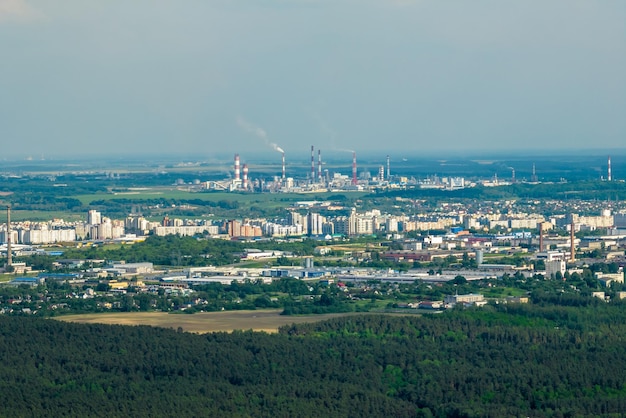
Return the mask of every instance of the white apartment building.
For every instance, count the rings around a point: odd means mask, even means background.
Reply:
[[[372,218],[360,217],[356,217],[355,222],[355,234],[360,235],[374,234],[373,222]]]
[[[351,224],[350,219],[347,217],[336,217],[333,222],[335,233],[345,235],[349,235],[351,234],[351,230],[350,226]]]
[[[308,217],[299,213],[291,210],[288,214],[287,219],[288,225],[295,226],[300,225],[304,234],[307,234],[308,230]]]
[[[182,224],[178,226],[167,226],[157,225],[152,228],[153,234],[157,236],[175,235],[186,236],[193,236],[199,234],[204,234],[205,232],[209,235],[219,235],[219,227],[212,225],[200,225],[196,226],[182,225]]]
[[[510,219],[509,222],[509,227],[513,229],[535,229],[538,227],[538,223],[542,221],[541,220],[535,219]]]
[[[307,216],[307,231],[308,235],[319,235],[323,234],[323,224],[326,222],[326,218],[318,213],[309,213]]]
[[[303,235],[303,228],[301,224],[293,225],[283,225],[275,223],[268,223],[263,223],[262,227],[263,233],[266,235],[274,237],[297,236]]]
[[[89,210],[88,213],[87,219],[87,223],[90,225],[98,225],[102,222],[102,218],[101,213],[95,210]]]
[[[385,228],[386,232],[398,232],[398,227],[399,227],[397,218],[392,217],[388,217],[385,221]]]
[[[21,232],[20,242],[24,244],[46,244],[60,242],[69,242],[76,241],[76,233],[75,229],[27,229],[19,231]]]

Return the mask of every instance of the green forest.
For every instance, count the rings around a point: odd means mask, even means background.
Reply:
[[[537,306],[499,305],[478,309],[457,309],[438,315],[364,315],[283,327],[277,335],[244,331],[198,335],[144,326],[135,327],[73,324],[35,317],[0,317],[0,345],[1,365],[0,398],[1,416],[153,416],[319,417],[538,416],[554,417],[597,416],[621,416],[626,409],[626,355],[623,348],[626,331],[626,304],[618,303],[570,307],[554,305],[547,300]]]
[[[243,252],[246,248],[250,248],[251,244],[243,242],[189,237],[183,237],[176,235],[161,236],[150,236],[146,241],[131,245],[127,245],[114,249],[110,249],[106,247],[92,247],[80,249],[68,249],[63,253],[63,258],[94,259],[117,259],[129,262],[151,262],[157,265],[180,266],[199,266],[231,264],[239,261],[237,254]],[[254,243],[254,248],[269,251],[277,249],[290,252],[297,256],[312,255],[316,246],[320,245],[317,241],[309,240],[304,240],[300,242],[288,242],[278,243],[271,241]]]

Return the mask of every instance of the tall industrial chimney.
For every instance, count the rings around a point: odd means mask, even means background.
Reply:
[[[240,180],[240,159],[239,154],[235,154],[234,161],[235,179],[236,180]]]
[[[285,154],[283,151],[282,154],[282,180],[284,181],[286,178],[285,158]]]
[[[607,179],[608,181],[612,181],[611,164],[611,159],[609,155],[608,160],[608,166]]]
[[[311,174],[310,179],[311,177],[311,182],[314,182],[315,180],[315,168],[314,151],[314,147],[312,144],[311,149]]]
[[[387,168],[387,180],[389,181],[391,176],[390,175],[390,158],[388,154],[386,158]]]
[[[357,167],[356,152],[353,152],[352,171],[352,185],[357,185]]]
[[[321,150],[318,149],[318,180],[321,184],[322,180],[322,163]]]
[[[11,240],[12,236],[11,223],[11,208],[9,204],[7,207],[7,230],[6,228],[7,236],[7,267],[11,267],[12,265],[12,251]]]
[[[539,225],[539,251],[542,252],[543,252],[543,223],[542,221]]]
[[[243,166],[243,181],[242,186],[244,190],[247,190],[248,188],[248,166],[249,165],[245,164]]]
[[[570,262],[574,262],[575,260],[575,224],[572,216],[572,221],[570,227]]]

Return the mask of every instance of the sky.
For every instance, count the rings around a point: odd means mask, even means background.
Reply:
[[[391,153],[572,150],[626,148],[626,1],[620,0],[163,0],[0,0],[0,157],[91,155],[191,154],[200,157],[223,153],[255,154],[282,148],[288,153],[306,153],[312,145],[326,152],[347,151]]]

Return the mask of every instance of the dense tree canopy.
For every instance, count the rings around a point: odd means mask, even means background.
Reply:
[[[165,236],[151,236],[143,242],[131,245],[126,245],[117,249],[111,249],[104,247],[92,247],[86,250],[82,249],[68,250],[63,256],[67,258],[122,260],[129,262],[151,262],[157,265],[182,266],[199,266],[231,264],[237,260],[236,254],[243,252],[246,248],[250,248],[250,243],[207,238],[183,237],[176,235],[169,235]],[[302,240],[304,241],[278,243],[274,242],[262,242],[254,243],[254,248],[262,250],[274,250],[278,249],[291,252],[295,255],[312,255],[315,247],[320,244],[312,240]]]
[[[626,326],[626,306],[621,303],[568,307],[546,304],[542,306],[501,305],[479,310],[456,310],[436,316],[351,316],[313,324],[284,326],[278,334],[242,332],[195,335],[156,328],[69,324],[40,318],[0,317],[0,352],[2,357],[0,399],[4,416],[326,416],[579,416],[621,414],[626,408],[626,355],[622,349]]]

